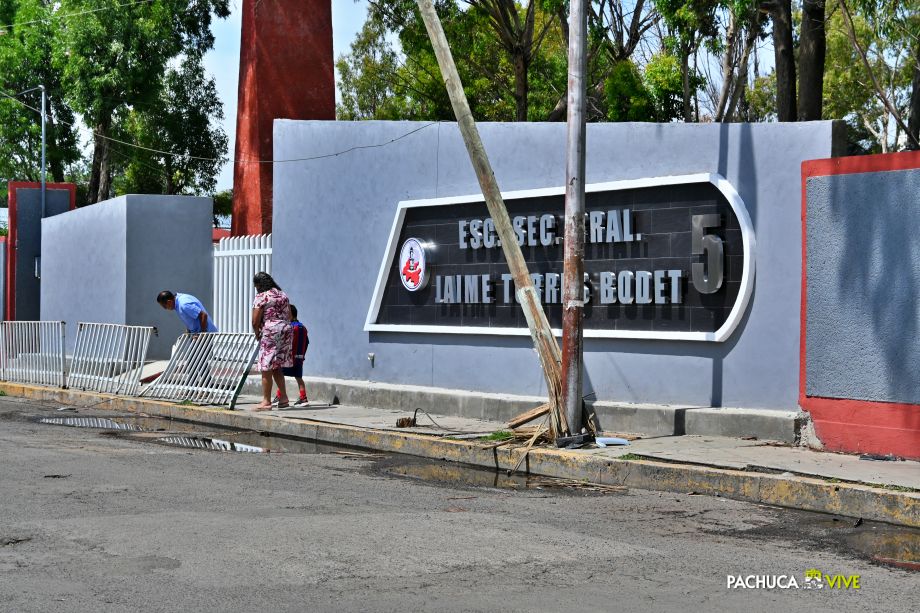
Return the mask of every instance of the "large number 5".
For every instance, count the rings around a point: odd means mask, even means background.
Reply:
[[[717,292],[721,287],[723,282],[724,258],[723,240],[714,234],[706,234],[706,230],[710,228],[718,228],[721,224],[721,215],[717,214],[692,215],[692,255],[705,255],[704,262],[695,262],[691,264],[692,281],[694,286],[700,293],[709,294]]]

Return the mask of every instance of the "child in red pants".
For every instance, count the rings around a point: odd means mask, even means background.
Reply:
[[[297,319],[298,315],[297,309],[294,305],[290,305],[292,323],[291,321],[293,339],[292,348],[294,362],[292,367],[287,367],[282,369],[283,375],[294,377],[298,385],[299,393],[299,399],[293,403],[293,407],[304,407],[308,405],[308,400],[303,379],[303,365],[309,342],[308,332],[305,326]],[[279,389],[273,404],[280,404],[280,391]]]

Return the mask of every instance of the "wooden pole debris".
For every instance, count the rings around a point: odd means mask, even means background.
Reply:
[[[540,302],[521,251],[495,177],[474,121],[440,21],[435,11],[432,0],[416,0],[433,46],[460,130],[500,241],[503,252],[515,284],[517,298],[522,307],[536,351],[539,357],[547,387],[550,409],[550,431],[554,439],[569,433],[568,423],[563,408],[561,362],[560,350]]]
[[[547,426],[539,426],[532,437],[525,446],[522,454],[513,468],[508,473],[509,476],[516,472],[524,462],[535,443],[540,437],[548,432]]]
[[[507,422],[507,426],[510,430],[516,428],[549,412],[549,403],[544,403],[544,404],[518,415]]]

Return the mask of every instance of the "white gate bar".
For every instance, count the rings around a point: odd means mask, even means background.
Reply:
[[[214,249],[214,288],[213,299],[215,323],[221,332],[245,333],[250,331],[250,321],[251,305],[256,294],[251,281],[254,274],[260,271],[271,272],[272,234],[261,235],[230,237],[222,239]]]
[[[48,385],[60,387],[65,387],[65,364],[64,349],[65,322],[60,321],[0,321],[0,380],[32,384]]]
[[[233,408],[246,376],[255,360],[258,344],[254,334],[250,333],[220,333],[184,334],[178,339],[169,363],[163,373],[146,389],[139,395],[180,402],[188,401],[197,404],[226,405]]]
[[[78,326],[76,344],[68,377],[68,387],[105,393],[135,395],[140,391],[140,378],[142,369],[145,363],[150,340],[157,332],[154,327],[144,326],[132,326],[117,324],[80,322]]]

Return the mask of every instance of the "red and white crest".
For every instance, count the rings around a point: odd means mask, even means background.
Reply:
[[[409,291],[417,291],[425,287],[428,281],[428,269],[425,249],[421,241],[415,238],[409,238],[403,244],[397,264],[398,273],[403,286]]]

